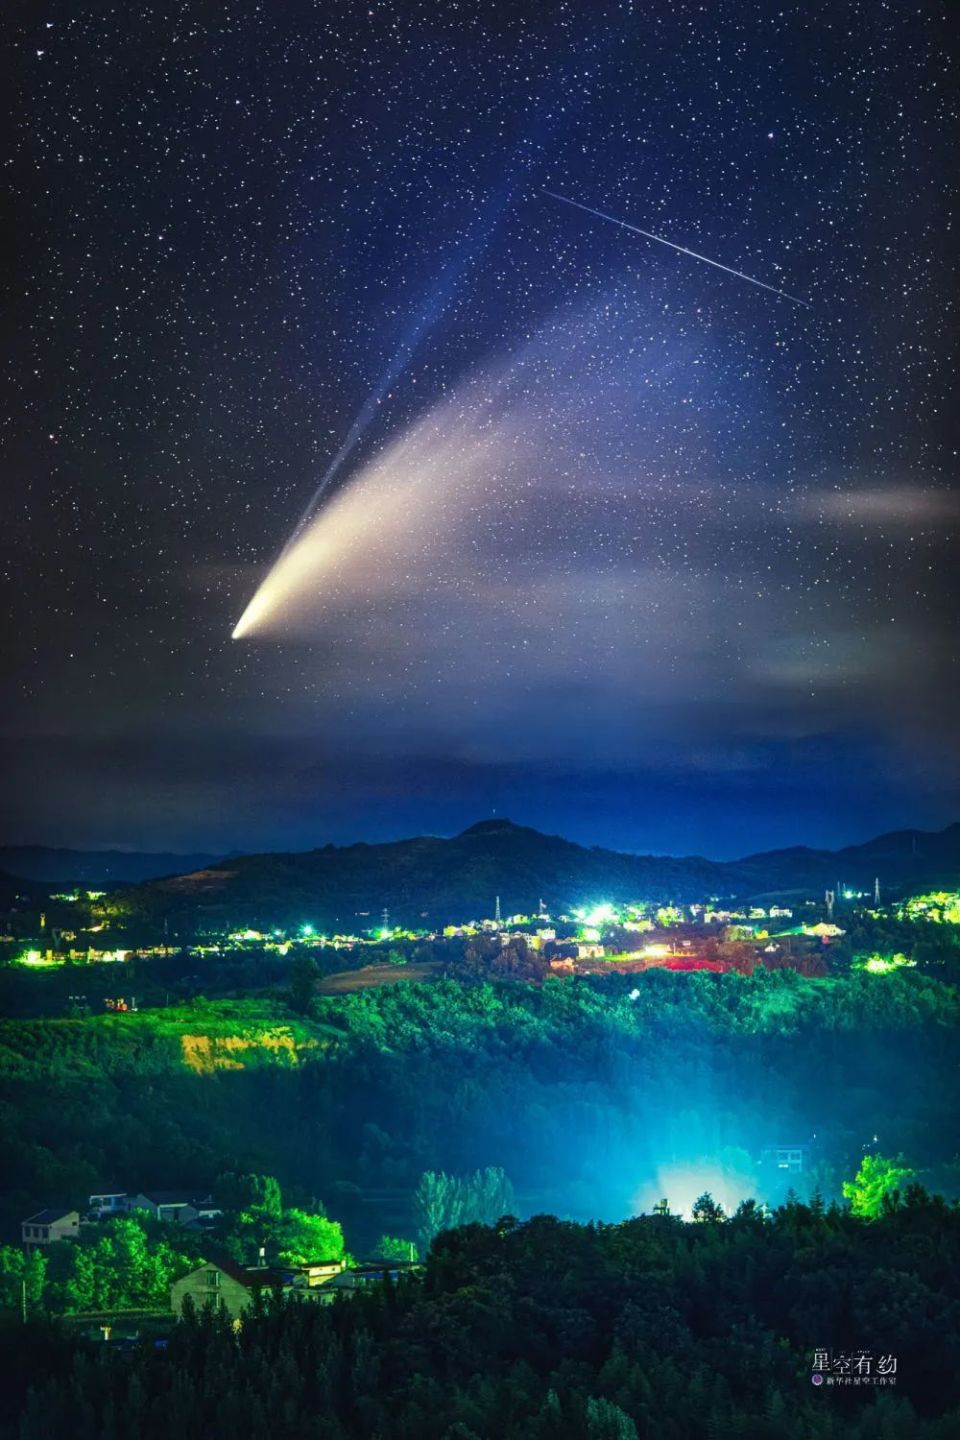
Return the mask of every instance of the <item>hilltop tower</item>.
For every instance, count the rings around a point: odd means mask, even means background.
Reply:
[[[881,898],[880,891],[880,884],[879,877],[876,877],[874,883],[874,904],[879,907]]]
[[[500,897],[498,893],[495,900],[495,924],[499,926],[502,922]]]
[[[828,889],[825,893],[825,900],[827,912],[827,918],[829,923],[833,922],[834,907],[836,898],[836,891]]]

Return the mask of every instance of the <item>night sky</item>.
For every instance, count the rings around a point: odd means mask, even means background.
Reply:
[[[957,242],[951,225],[958,140],[956,46],[947,4],[831,3],[425,4],[83,4],[14,5],[14,139],[3,155],[14,221],[6,242],[2,516],[2,841],[160,849],[280,849],[459,829],[493,812],[595,844],[725,856],[792,843],[841,844],[905,825],[939,826],[960,817],[957,658]],[[543,195],[543,187],[655,233],[809,302],[809,309]],[[267,597],[247,632],[231,634],[256,595]]]

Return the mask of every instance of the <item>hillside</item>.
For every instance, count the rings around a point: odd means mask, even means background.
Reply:
[[[193,1002],[135,1014],[0,1023],[0,1174],[0,1240],[14,1239],[20,1220],[45,1205],[80,1204],[101,1185],[210,1186],[224,1169],[274,1174],[287,1192],[320,1197],[363,1245],[383,1232],[378,1197],[408,1198],[427,1169],[463,1174],[486,1165],[504,1165],[527,1207],[612,1219],[629,1212],[638,1191],[688,1202],[704,1189],[770,1195],[781,1181],[761,1172],[764,1146],[817,1133],[817,1182],[830,1197],[859,1162],[864,1142],[878,1126],[889,1153],[905,1152],[939,1190],[960,1188],[953,1161],[958,1152],[957,989],[919,971],[810,981],[789,972],[742,977],[649,972],[641,977],[600,977],[537,987],[438,980],[317,998],[309,1017],[267,998]]]
[[[838,882],[867,890],[878,876],[883,886],[956,884],[960,871],[960,824],[936,833],[902,831],[836,852],[794,849],[751,856],[736,862],[714,862],[701,857],[642,856],[586,847],[505,820],[483,821],[453,838],[423,837],[385,844],[326,847],[305,853],[248,855],[135,887],[115,898],[118,911],[143,919],[169,918],[180,926],[312,924],[325,930],[353,930],[373,927],[385,907],[394,923],[439,925],[492,914],[497,894],[504,914],[533,912],[541,898],[553,912],[595,902],[672,899],[680,901],[821,890]]]
[[[106,888],[116,884],[138,882],[161,876],[176,874],[218,862],[219,856],[197,853],[151,853],[114,850],[88,851],[33,845],[15,846],[0,846],[0,870],[13,877],[42,882],[74,884]]]
[[[181,923],[256,925],[308,922],[326,930],[365,928],[375,924],[385,906],[395,924],[441,924],[492,914],[497,894],[504,914],[535,909],[540,899],[555,908],[606,900],[624,901],[646,895],[698,897],[711,892],[729,893],[733,888],[725,867],[700,858],[644,857],[585,847],[504,820],[481,822],[453,838],[423,837],[385,844],[327,847],[306,853],[247,856],[189,874],[149,883],[118,897],[121,908],[138,915],[174,917]]]
[[[23,903],[40,903],[47,894],[48,888],[0,869],[0,910],[10,910]]]

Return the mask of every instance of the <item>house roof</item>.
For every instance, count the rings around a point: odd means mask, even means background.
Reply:
[[[50,1224],[76,1214],[79,1220],[79,1213],[73,1208],[65,1207],[63,1208],[46,1208],[24,1220],[22,1224]]]
[[[248,1289],[257,1289],[282,1283],[282,1274],[270,1267],[248,1267],[240,1264],[225,1256],[219,1256],[207,1260],[189,1274],[194,1275],[211,1268],[218,1269]]]
[[[210,1197],[197,1197],[195,1193],[189,1190],[152,1190],[138,1192],[141,1196],[156,1205],[194,1205],[202,1203]]]
[[[354,1289],[356,1284],[356,1276],[353,1270],[344,1270],[334,1276],[321,1287],[314,1287],[329,1292],[342,1289]]]
[[[419,1262],[395,1260],[387,1260],[379,1261],[373,1260],[352,1267],[352,1273],[362,1278],[372,1278],[382,1277],[388,1273],[392,1275],[420,1273],[424,1266]]]

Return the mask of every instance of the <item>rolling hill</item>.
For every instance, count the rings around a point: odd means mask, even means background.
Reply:
[[[218,862],[222,857],[209,854],[187,853],[153,853],[115,850],[89,851],[33,845],[0,847],[0,870],[13,877],[39,882],[107,888],[119,884],[139,882],[157,877],[178,874]]]
[[[184,929],[221,925],[265,927],[309,923],[324,931],[371,929],[386,907],[394,924],[436,925],[491,915],[498,894],[503,914],[534,912],[541,898],[554,911],[599,901],[662,900],[694,901],[710,896],[736,898],[820,891],[839,882],[861,889],[871,888],[876,876],[884,887],[955,885],[960,879],[960,823],[936,833],[903,831],[835,852],[798,848],[750,856],[735,862],[714,862],[701,857],[644,856],[586,847],[503,820],[479,822],[454,838],[422,837],[384,844],[329,845],[307,853],[248,855],[126,889],[116,897],[117,908],[137,919],[168,918]]]

